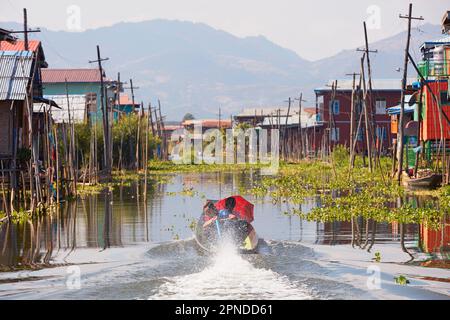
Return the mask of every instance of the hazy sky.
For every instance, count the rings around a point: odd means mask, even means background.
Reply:
[[[406,20],[399,19],[398,15],[407,13],[410,0],[231,0],[128,0],[124,1],[104,0],[60,0],[56,1],[44,0],[35,1],[29,0],[1,0],[0,21],[22,21],[22,8],[27,7],[30,25],[48,28],[54,30],[68,30],[68,26],[78,26],[82,29],[96,28],[124,21],[139,21],[159,18],[202,22],[240,37],[256,35],[263,35],[275,43],[295,51],[304,58],[314,60],[332,55],[342,50],[357,47],[363,43],[363,32],[362,21],[367,20],[369,27],[369,40],[374,41],[398,33],[406,28]],[[423,23],[439,24],[445,11],[450,9],[449,0],[413,0],[413,15],[425,17],[425,22],[414,22],[414,26]],[[78,7],[80,14],[76,15]]]

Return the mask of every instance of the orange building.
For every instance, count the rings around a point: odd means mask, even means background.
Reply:
[[[450,138],[450,101],[448,98],[448,80],[432,80],[426,82],[430,88],[424,87],[424,107],[422,111],[422,129],[421,133],[422,139],[426,141],[431,140],[439,140],[441,137],[441,126],[439,120],[439,113],[438,105],[435,99],[437,99],[443,112],[442,119],[443,132],[445,140]]]

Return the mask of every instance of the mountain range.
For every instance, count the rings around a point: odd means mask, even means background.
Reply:
[[[289,49],[281,47],[262,36],[238,37],[224,31],[215,29],[205,24],[173,20],[151,20],[142,22],[126,22],[81,32],[52,31],[41,27],[41,33],[33,33],[31,37],[40,39],[43,43],[46,58],[50,68],[96,67],[87,62],[96,59],[96,45],[100,45],[102,56],[110,59],[103,64],[108,78],[116,78],[119,71],[124,81],[132,77],[134,85],[140,87],[136,91],[137,99],[147,102],[161,100],[163,111],[169,120],[180,120],[188,111],[198,118],[217,117],[220,109],[224,118],[237,113],[246,107],[283,106],[287,98],[297,96],[302,92],[308,106],[314,106],[314,88],[321,87],[333,80],[345,78],[346,73],[359,72],[361,52],[354,50],[344,50],[333,56],[315,61],[308,61]],[[405,31],[393,36],[370,44],[370,49],[375,49],[379,52],[371,55],[373,78],[400,78],[402,74],[395,70],[402,66],[406,36]],[[439,26],[426,24],[412,32],[411,51],[417,60],[420,55],[419,46],[426,40],[442,37]],[[3,22],[0,27],[20,30],[20,24]],[[317,39],[327,46],[327,40]]]

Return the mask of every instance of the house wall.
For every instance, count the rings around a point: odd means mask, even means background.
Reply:
[[[425,105],[423,111],[422,137],[424,141],[431,140],[436,140],[440,139],[441,135],[441,128],[439,122],[439,118],[437,105],[433,97],[432,92],[435,94],[438,99],[440,99],[440,91],[448,91],[448,85],[447,81],[429,81],[428,84],[432,91],[430,92],[428,88],[425,88],[424,93],[424,99]],[[450,138],[450,126],[444,117],[442,117],[442,120],[445,140]],[[442,110],[450,120],[450,104],[442,105]]]
[[[14,138],[16,137],[17,148],[24,146],[29,146],[28,141],[28,129],[27,118],[23,117],[23,109],[24,101],[14,101],[14,102],[6,100],[0,101],[0,158],[11,158],[14,150]]]
[[[136,110],[135,109],[132,104],[128,105],[117,105],[114,107],[115,109],[120,111],[127,115],[132,113]],[[117,121],[120,117],[120,113],[115,111],[113,116],[115,121]]]
[[[350,137],[350,122],[351,100],[351,91],[337,91],[335,100],[339,101],[339,113],[334,115],[335,124],[339,132],[339,136],[337,140],[332,142],[335,145],[344,145],[349,147]],[[379,134],[380,138],[377,142],[384,150],[392,145],[392,139],[390,118],[385,110],[383,114],[379,113],[375,113],[375,122],[381,133],[381,130],[385,132],[384,134]],[[315,92],[318,100],[323,99],[323,104],[321,103],[317,107],[317,111],[320,113],[318,119],[325,122],[320,135],[323,135],[329,123],[330,118],[329,109],[332,94],[331,91]],[[376,99],[384,99],[386,102],[386,108],[397,105],[400,101],[401,97],[401,90],[373,90],[373,107],[375,108]],[[358,149],[362,147],[363,143],[362,141],[357,144]],[[355,117],[355,130],[359,120]],[[360,129],[364,131],[364,126]]]
[[[0,156],[10,156],[12,153],[12,138],[13,134],[12,129],[12,115],[10,111],[10,101],[0,101]]]
[[[95,93],[97,96],[97,119],[100,121],[102,118],[102,114],[100,98],[101,94],[101,88],[100,83],[68,83],[68,91],[67,89],[69,95],[83,95],[89,93]],[[43,91],[44,95],[66,95],[66,83],[43,83],[44,88]]]

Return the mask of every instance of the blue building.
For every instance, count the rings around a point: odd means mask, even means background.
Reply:
[[[72,99],[77,99],[77,107],[80,108],[80,96],[85,96],[85,110],[77,110],[77,112],[84,114],[85,119],[90,118],[93,120],[101,121],[102,117],[101,103],[100,99],[101,95],[101,81],[99,69],[42,69],[42,80],[44,97],[58,101],[63,110],[68,108],[66,94],[69,94],[69,104]],[[103,74],[103,79],[106,90],[107,99],[114,101],[115,91],[115,81],[107,80]]]

